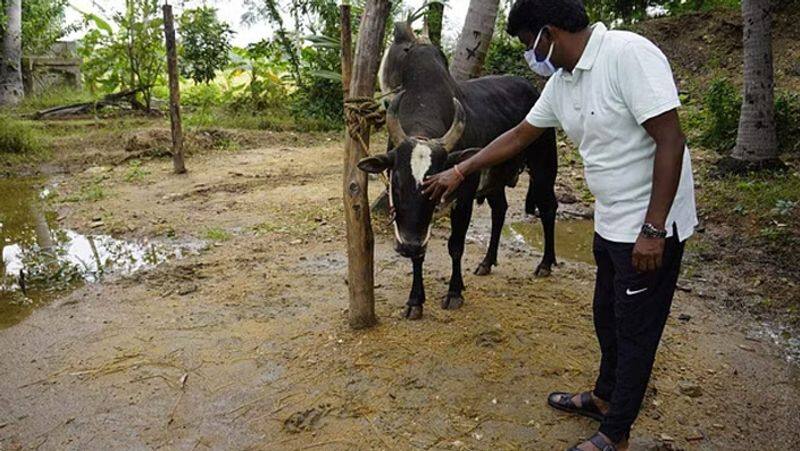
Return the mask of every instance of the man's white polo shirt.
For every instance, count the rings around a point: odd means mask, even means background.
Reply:
[[[651,194],[656,144],[641,124],[649,119],[681,106],[668,60],[656,46],[645,38],[630,32],[609,30],[601,23],[596,23],[581,58],[572,73],[561,69],[549,79],[538,101],[527,116],[527,121],[538,128],[561,127],[577,146],[584,161],[586,181],[595,199],[595,232],[609,241],[628,243],[635,242],[643,225]],[[681,242],[689,237],[697,224],[693,177],[689,152],[686,148],[683,160],[680,184],[666,224],[669,237],[675,223]]]

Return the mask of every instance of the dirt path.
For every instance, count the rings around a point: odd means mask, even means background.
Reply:
[[[168,176],[168,161],[147,162],[138,181],[124,181],[127,167],[97,168],[62,180],[57,190],[65,198],[90,182],[100,184],[107,196],[93,203],[62,204],[59,212],[65,224],[83,231],[99,216],[105,230],[126,236],[216,237],[217,241],[200,253],[130,277],[85,286],[37,311],[17,326],[0,331],[0,449],[152,449],[413,449],[562,449],[594,431],[593,423],[555,413],[544,406],[545,395],[552,390],[584,388],[592,383],[598,349],[592,331],[590,301],[593,282],[592,266],[567,261],[547,280],[531,278],[539,254],[506,238],[501,246],[501,264],[488,279],[466,274],[466,305],[457,312],[437,308],[449,274],[444,227],[436,228],[426,263],[427,307],[422,322],[399,320],[410,284],[410,264],[393,253],[388,233],[376,236],[379,327],[356,333],[346,327],[345,259],[340,209],[340,147],[333,141],[303,147],[281,146],[192,157],[188,177]],[[753,339],[750,321],[712,308],[694,290],[678,292],[644,408],[635,429],[639,449],[793,449],[800,440],[800,377],[769,342]],[[489,209],[480,207],[465,257],[465,268],[474,268],[482,257]],[[511,195],[512,212],[519,216],[526,180]]]

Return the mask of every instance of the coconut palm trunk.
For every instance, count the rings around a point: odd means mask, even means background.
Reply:
[[[775,116],[773,59],[771,43],[772,37],[772,0],[742,0],[744,64],[744,93],[736,145],[731,156],[742,165],[764,167],[779,163]]]
[[[470,4],[463,28],[456,47],[450,69],[451,73],[456,80],[463,81],[479,75],[493,36],[496,17],[498,12],[499,0],[470,0]]]
[[[0,65],[0,106],[14,105],[19,103],[24,96],[24,92],[21,69],[22,46],[21,37],[21,0],[6,0],[6,13],[7,21],[3,38],[2,55],[3,59]]]

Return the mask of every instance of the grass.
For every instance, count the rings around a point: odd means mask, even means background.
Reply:
[[[0,128],[0,163],[14,164],[37,161],[47,156],[49,152],[48,140],[42,133],[31,121],[16,119],[7,115],[2,115],[0,118],[1,127]]]
[[[138,182],[143,181],[146,177],[150,175],[150,171],[142,167],[142,161],[137,159],[129,161],[129,166],[124,176],[124,180],[128,182]]]
[[[61,89],[50,89],[43,93],[33,96],[27,96],[20,105],[15,108],[19,113],[28,114],[44,109],[77,103],[90,102],[103,96],[94,96],[88,92],[72,88],[63,88]]]
[[[188,108],[184,110],[183,119],[183,125],[191,127],[208,127],[259,130],[306,132],[329,131],[341,128],[341,124],[331,124],[325,121],[310,119],[295,118],[287,111],[243,112],[232,111],[223,107],[207,107],[194,109]]]
[[[231,234],[225,230],[221,228],[215,227],[211,227],[206,229],[204,233],[204,237],[209,240],[217,242],[230,240]]]
[[[65,197],[64,202],[94,202],[105,199],[109,195],[101,184],[108,177],[104,176],[95,176],[87,183],[83,184],[78,192]]]

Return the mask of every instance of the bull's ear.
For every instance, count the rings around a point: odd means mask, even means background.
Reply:
[[[361,159],[358,164],[358,168],[365,172],[375,174],[382,173],[393,166],[393,159],[392,155],[388,153],[385,153],[374,156]]]
[[[457,151],[449,152],[446,163],[446,167],[451,167],[465,160],[478,153],[482,148],[478,147]]]

